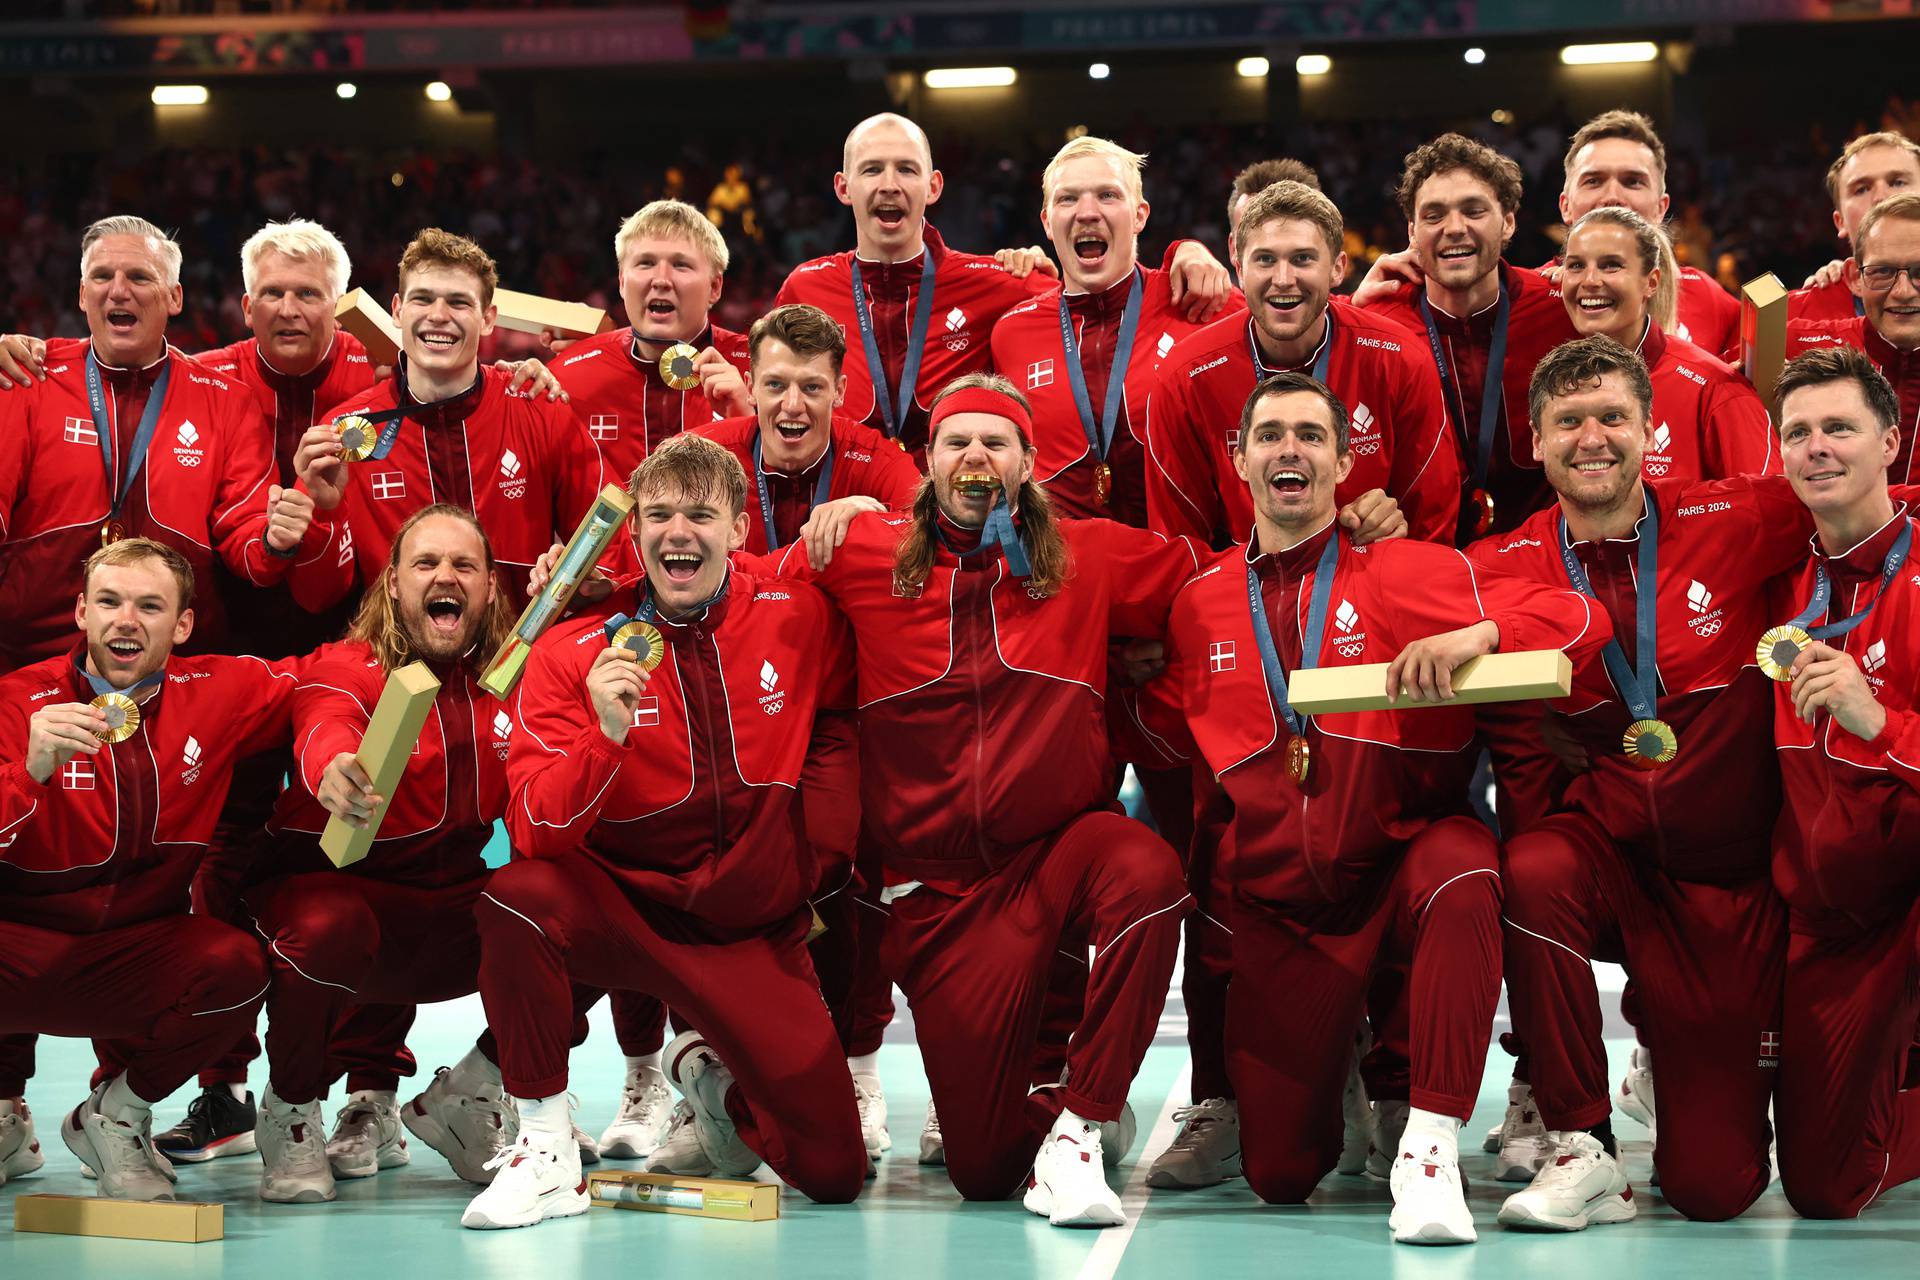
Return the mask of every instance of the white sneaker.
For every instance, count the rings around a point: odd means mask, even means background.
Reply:
[[[256,1142],[264,1166],[259,1193],[262,1200],[279,1203],[318,1203],[335,1200],[336,1188],[330,1165],[321,1104],[318,1099],[302,1104],[283,1103],[269,1086],[262,1097],[256,1129]]]
[[[1499,1152],[1503,1141],[1503,1136],[1505,1129],[1505,1122],[1503,1118],[1503,1122],[1490,1128],[1483,1140],[1482,1151],[1491,1154]]]
[[[1567,1232],[1584,1230],[1587,1226],[1630,1221],[1638,1211],[1631,1188],[1614,1156],[1608,1154],[1598,1139],[1583,1131],[1550,1133],[1556,1155],[1535,1176],[1529,1187],[1508,1197],[1497,1217],[1501,1224],[1517,1228]]]
[[[1122,1160],[1130,1150],[1137,1136],[1138,1126],[1137,1119],[1129,1103],[1123,1103],[1121,1113],[1115,1120],[1103,1122],[1100,1126],[1103,1159],[1107,1169],[1117,1168]]]
[[[673,1101],[664,1073],[650,1065],[628,1070],[620,1108],[613,1122],[603,1133],[599,1142],[601,1155],[615,1159],[634,1159],[648,1157],[664,1139],[671,1121]]]
[[[1377,1101],[1373,1105],[1373,1120],[1372,1133],[1366,1163],[1366,1175],[1381,1180],[1389,1179],[1399,1151],[1402,1136],[1406,1127],[1410,1105],[1408,1101]]]
[[[601,1157],[600,1145],[597,1140],[578,1125],[573,1125],[573,1132],[582,1166],[599,1164]]]
[[[23,1178],[43,1167],[45,1158],[34,1130],[32,1115],[24,1100],[0,1099],[0,1186],[8,1179]]]
[[[158,1164],[152,1143],[150,1113],[138,1125],[104,1115],[99,1110],[107,1084],[100,1085],[87,1099],[64,1117],[60,1130],[64,1142],[82,1164],[95,1171],[99,1181],[98,1194],[115,1199],[154,1201],[169,1201],[175,1199],[172,1180]]]
[[[1641,1124],[1647,1129],[1650,1141],[1657,1143],[1654,1079],[1650,1050],[1636,1045],[1632,1051],[1630,1067],[1622,1079],[1619,1090],[1618,1107],[1623,1113]]]
[[[480,1229],[532,1226],[544,1219],[584,1214],[590,1206],[587,1184],[580,1165],[578,1141],[571,1135],[550,1135],[521,1130],[512,1145],[499,1151],[483,1167],[493,1175],[490,1184],[469,1203],[460,1220],[463,1227]]]
[[[465,1180],[488,1186],[493,1179],[488,1172],[489,1162],[500,1151],[512,1146],[518,1131],[518,1116],[499,1084],[481,1083],[471,1092],[462,1092],[451,1080],[451,1068],[440,1067],[428,1087],[402,1107],[401,1118],[408,1131],[446,1158],[456,1173]]]
[[[1214,1098],[1176,1109],[1172,1118],[1183,1125],[1173,1141],[1153,1162],[1146,1181],[1149,1187],[1169,1189],[1191,1189],[1216,1185],[1241,1173],[1241,1146],[1237,1100]]]
[[[1372,1143],[1373,1115],[1364,1082],[1360,1074],[1360,1055],[1356,1053],[1342,1097],[1343,1135],[1342,1149],[1336,1167],[1337,1172],[1344,1175],[1358,1175],[1367,1172],[1369,1151]]]
[[[934,1104],[930,1100],[920,1138],[918,1164],[925,1166],[945,1166],[944,1141],[940,1123]]]
[[[1530,1182],[1554,1152],[1551,1140],[1537,1109],[1528,1082],[1514,1081],[1509,1084],[1507,1109],[1500,1130],[1494,1165],[1496,1181],[1511,1183]]]
[[[762,1163],[761,1157],[741,1140],[723,1102],[733,1083],[733,1075],[699,1033],[690,1031],[679,1034],[664,1052],[667,1078],[690,1105],[695,1116],[694,1132],[719,1176],[741,1177],[751,1173]]]
[[[691,1105],[684,1100],[673,1105],[666,1133],[648,1157],[645,1167],[647,1172],[669,1173],[694,1176],[714,1176],[716,1171],[698,1136],[696,1116]]]
[[[876,1075],[861,1073],[852,1076],[862,1135],[870,1162],[878,1160],[892,1145],[888,1125],[888,1109],[880,1081]]]
[[[1126,1221],[1118,1196],[1106,1182],[1100,1125],[1081,1125],[1077,1134],[1050,1132],[1037,1153],[1023,1200],[1026,1209],[1061,1227],[1100,1227],[1120,1225]]]
[[[382,1170],[403,1166],[410,1162],[410,1151],[394,1094],[389,1091],[354,1091],[337,1115],[334,1129],[326,1144],[327,1161],[335,1179],[353,1179],[371,1176]]]
[[[1391,1169],[1390,1185],[1395,1204],[1388,1222],[1395,1242],[1424,1245],[1473,1244],[1478,1236],[1464,1198],[1464,1187],[1456,1157],[1433,1147],[1423,1154],[1402,1150]]]

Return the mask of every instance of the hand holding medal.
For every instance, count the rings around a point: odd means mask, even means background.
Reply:
[[[676,342],[663,352],[659,361],[659,368],[662,379],[670,388],[679,391],[693,390],[701,384],[696,365],[700,354],[690,343]]]

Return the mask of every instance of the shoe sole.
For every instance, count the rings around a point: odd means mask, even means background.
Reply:
[[[324,1189],[308,1186],[286,1191],[269,1188],[263,1184],[259,1197],[263,1202],[279,1204],[310,1204],[330,1202],[336,1198],[336,1192],[332,1189]]]
[[[655,1147],[620,1141],[607,1141],[603,1138],[601,1146],[601,1153],[604,1158],[613,1159],[642,1159],[650,1157]]]
[[[590,1206],[590,1199],[583,1193],[569,1193],[540,1203],[534,1216],[524,1221],[496,1221],[482,1212],[476,1212],[470,1208],[462,1214],[461,1225],[466,1228],[483,1230],[520,1228],[532,1226],[546,1220],[576,1216],[586,1213]]]
[[[1497,1218],[1501,1225],[1519,1230],[1566,1233],[1577,1232],[1590,1226],[1607,1225],[1630,1221],[1637,1215],[1637,1207],[1620,1200],[1617,1196],[1577,1216],[1561,1218],[1535,1212],[1528,1206],[1503,1205]]]
[[[1224,1182],[1242,1176],[1242,1158],[1237,1154],[1218,1162],[1211,1180],[1183,1179],[1173,1169],[1155,1167],[1149,1171],[1147,1186],[1158,1189],[1194,1190],[1219,1185]]]
[[[1398,1243],[1420,1246],[1448,1246],[1477,1243],[1477,1233],[1470,1226],[1464,1235],[1451,1225],[1437,1221],[1423,1222],[1408,1230],[1394,1226],[1390,1217],[1390,1228],[1393,1240]]]
[[[930,1152],[924,1145],[917,1160],[918,1165],[929,1167],[944,1167],[946,1163],[944,1156],[944,1146]]]
[[[1029,1189],[1023,1199],[1023,1206],[1030,1212],[1048,1219],[1051,1225],[1064,1228],[1100,1228],[1124,1225],[1124,1212],[1117,1213],[1105,1205],[1089,1205],[1072,1214],[1061,1215],[1053,1207],[1051,1197],[1036,1186]]]
[[[198,1148],[171,1149],[156,1142],[155,1148],[172,1161],[179,1163],[201,1163],[220,1158],[253,1154],[257,1152],[257,1137],[255,1131],[249,1130]]]
[[[36,1142],[35,1147],[22,1149],[0,1164],[0,1177],[9,1180],[27,1177],[41,1169],[46,1161]]]
[[[1496,1182],[1525,1184],[1531,1182],[1545,1162],[1545,1158],[1541,1157],[1537,1162],[1518,1161],[1502,1157],[1496,1159],[1494,1179]]]
[[[383,1171],[408,1165],[411,1160],[410,1153],[402,1146],[394,1152],[383,1153],[367,1164],[346,1164],[329,1155],[329,1167],[336,1180],[352,1180],[374,1176]]]

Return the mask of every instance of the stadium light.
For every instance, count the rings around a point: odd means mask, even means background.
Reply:
[[[1103,80],[1108,78],[1110,74],[1110,65],[1101,61],[1090,64],[1088,71],[1089,77],[1096,80]]]
[[[426,98],[435,102],[446,102],[452,98],[452,91],[449,85],[442,81],[429,82],[425,89]]]
[[[1302,54],[1296,58],[1295,68],[1297,75],[1305,77],[1311,77],[1325,75],[1331,70],[1332,62],[1329,56],[1322,54]]]
[[[1258,78],[1268,76],[1270,68],[1269,58],[1258,55],[1240,58],[1236,64],[1237,75],[1246,78]]]
[[[971,89],[1009,86],[1016,82],[1017,76],[1015,69],[1007,66],[964,68],[940,68],[928,70],[923,77],[926,87],[932,89]]]
[[[1564,46],[1559,57],[1564,65],[1601,65],[1651,62],[1658,56],[1658,45],[1649,41],[1574,45]]]
[[[351,82],[341,82],[336,85],[336,96],[344,100],[353,99],[357,94],[357,85]]]
[[[151,90],[151,102],[157,106],[172,106],[205,105],[209,99],[209,91],[204,85],[158,85]]]
[[[1464,51],[1464,60],[1471,65],[1481,65],[1486,59],[1486,53],[1484,49],[1479,47],[1471,47]]]

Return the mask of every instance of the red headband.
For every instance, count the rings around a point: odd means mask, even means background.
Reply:
[[[1031,441],[1032,425],[1029,411],[1012,395],[985,386],[971,386],[943,396],[931,413],[928,430],[928,439],[930,444],[941,422],[954,414],[971,412],[988,414],[1009,419],[1019,428],[1023,443]]]

